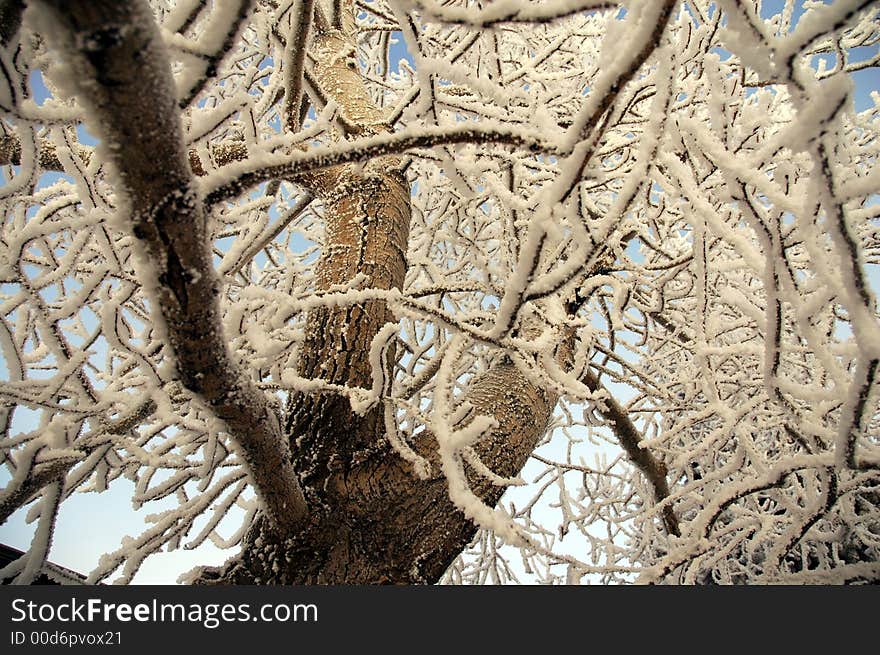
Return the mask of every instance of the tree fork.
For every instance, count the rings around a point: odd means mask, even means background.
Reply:
[[[204,568],[196,581],[205,584],[272,582],[288,584],[322,583],[401,584],[436,582],[474,535],[478,527],[451,502],[446,478],[440,474],[420,481],[412,467],[393,450],[387,440],[379,406],[358,417],[342,396],[294,394],[289,405],[287,432],[298,455],[297,467],[314,514],[312,523],[299,535],[283,541],[266,536],[259,522],[249,532],[242,555],[219,568]],[[326,243],[317,267],[316,285],[321,291],[365,275],[364,286],[386,289],[402,287],[406,269],[405,255],[410,221],[409,187],[399,174],[386,172],[396,160],[387,157],[368,164],[362,174],[345,165],[310,175],[305,182],[325,201]],[[499,425],[475,447],[480,458],[501,476],[512,477],[519,473],[546,427],[557,399],[534,387],[510,362],[500,363],[475,380],[467,399],[479,414],[493,416]],[[298,374],[352,387],[370,387],[372,373],[368,356],[371,339],[393,316],[384,301],[372,301],[350,307],[317,309],[308,315]],[[318,54],[315,75],[350,120],[368,134],[386,127],[380,110],[369,100],[362,77],[346,56],[354,43],[338,30],[316,33],[312,46]],[[469,471],[474,492],[493,507],[505,490]],[[437,448],[430,435],[422,437],[416,447],[429,457]]]

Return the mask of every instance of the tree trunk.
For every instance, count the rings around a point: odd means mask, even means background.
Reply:
[[[419,479],[411,465],[397,454],[386,437],[381,403],[361,416],[352,412],[348,399],[336,394],[294,394],[289,404],[286,429],[312,517],[309,527],[292,538],[277,538],[258,521],[249,533],[242,554],[219,569],[204,569],[200,583],[363,584],[435,583],[475,534],[476,526],[450,500],[447,480],[436,468],[428,480]],[[309,177],[306,181],[323,201],[326,235],[316,274],[316,287],[321,290],[350,282],[358,275],[365,276],[362,286],[380,289],[403,288],[411,207],[409,187],[395,158],[381,158],[358,170],[344,165]],[[556,399],[536,388],[511,364],[504,362],[475,380],[468,398],[478,414],[494,416],[499,426],[476,447],[483,461],[501,476],[512,477],[519,472],[547,425]],[[387,322],[397,322],[384,301],[373,301],[341,308],[322,308],[308,314],[298,374],[349,387],[369,388],[373,382],[369,354],[372,339]],[[339,104],[347,125],[366,134],[385,129],[383,113],[371,102],[356,64],[350,59],[355,44],[342,31],[317,32],[312,47],[316,62],[314,74],[324,93]],[[468,471],[472,488],[487,504],[494,505],[505,490]],[[437,464],[437,445],[429,434],[414,446],[423,456]],[[386,364],[392,366],[396,353],[391,347]]]
[[[477,528],[450,500],[447,480],[440,472],[423,481],[416,476],[412,466],[393,451],[374,419],[365,418],[358,429],[371,430],[380,437],[373,450],[340,463],[338,470],[326,472],[322,490],[306,484],[307,496],[313,493],[323,501],[322,507],[309,503],[314,512],[312,525],[292,539],[278,540],[256,523],[247,538],[242,555],[218,569],[205,569],[199,582],[206,584],[386,584],[435,583],[473,537]],[[522,468],[546,427],[557,399],[531,385],[511,363],[501,363],[478,378],[467,398],[477,413],[494,417],[498,424],[475,448],[481,459],[501,476],[514,477]],[[468,475],[473,491],[486,503],[493,506],[505,491],[469,470]],[[428,435],[416,447],[426,456],[437,447]],[[343,424],[343,409],[340,403],[337,418]]]

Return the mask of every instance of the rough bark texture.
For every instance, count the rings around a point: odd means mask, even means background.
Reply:
[[[239,447],[274,528],[288,533],[304,519],[305,504],[290,461],[290,451],[281,434],[276,408],[232,358],[223,334],[219,302],[219,280],[213,268],[206,212],[195,186],[183,138],[170,64],[149,6],[140,1],[55,0],[43,3],[54,13],[57,44],[69,58],[77,75],[79,101],[89,108],[95,124],[91,126],[102,139],[104,153],[115,166],[120,199],[128,203],[131,233],[142,244],[142,271],[145,285],[152,288],[167,335],[166,341],[182,383],[206,402],[219,418],[223,419]]]
[[[242,555],[219,569],[205,569],[200,583],[367,584],[434,583],[475,534],[476,526],[451,503],[446,479],[437,471],[427,480],[418,479],[411,465],[394,452],[385,435],[380,405],[360,417],[351,411],[348,399],[334,394],[292,396],[286,427],[312,516],[310,527],[289,540],[272,539],[257,523],[248,536]],[[381,158],[355,173],[351,167],[338,167],[310,177],[308,181],[323,201],[326,227],[325,248],[316,270],[318,289],[349,282],[358,274],[366,276],[364,286],[384,289],[401,288],[406,270],[405,256],[410,220],[409,187],[402,175],[393,171],[399,163],[393,158]],[[513,365],[504,362],[475,380],[468,398],[478,413],[495,417],[499,426],[476,447],[483,461],[501,476],[516,476],[546,428],[556,399],[531,385]],[[383,325],[395,319],[384,302],[376,301],[344,308],[320,309],[309,314],[298,374],[349,386],[370,387],[369,344]],[[316,57],[314,77],[342,109],[348,122],[367,135],[386,128],[382,113],[371,102],[359,72],[350,57],[354,44],[342,31],[318,32],[312,47]],[[494,505],[505,490],[469,472],[474,491],[488,504]],[[437,446],[429,434],[414,446],[430,459]],[[395,358],[391,348],[388,365]]]
[[[329,472],[325,488],[319,492],[326,506],[317,512],[310,527],[292,539],[281,541],[266,536],[258,523],[251,531],[243,555],[219,569],[205,569],[200,583],[363,584],[420,584],[436,582],[474,535],[477,527],[451,503],[446,480],[440,473],[424,481],[417,478],[411,467],[383,440],[361,458],[340,463],[340,469]],[[502,363],[476,379],[468,399],[478,413],[494,417],[499,426],[482,440],[476,449],[482,460],[502,476],[514,476],[522,468],[546,427],[557,399],[532,386],[512,364]],[[472,488],[487,504],[494,505],[505,491],[469,471]],[[427,434],[417,448],[426,454],[437,446]],[[375,422],[363,421],[358,430],[375,429]]]
[[[247,149],[244,141],[231,141],[213,145],[211,154],[214,162],[217,167],[245,159],[247,155]],[[18,139],[13,135],[0,135],[0,165],[10,164],[15,165],[21,165],[21,145]],[[43,170],[64,172],[64,167],[59,159],[54,145],[46,141],[40,141],[38,145],[38,163]],[[203,176],[208,173],[198,154],[194,149],[188,153],[188,159],[193,173],[198,176]],[[79,146],[76,153],[84,163],[88,165],[94,149],[83,146]]]
[[[21,23],[22,14],[24,9],[24,0],[0,0],[0,44],[4,47],[13,42]]]

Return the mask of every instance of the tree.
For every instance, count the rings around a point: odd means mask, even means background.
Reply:
[[[2,1],[2,161],[5,165],[0,341],[8,375],[2,386],[3,457],[10,479],[0,498],[3,520],[25,504],[37,526],[30,552],[8,570],[27,583],[46,559],[59,506],[76,491],[100,492],[120,476],[135,481],[134,505],[177,498],[144,532],[105,556],[89,578],[130,580],[146,556],[162,548],[193,547],[205,541],[242,550],[221,567],[196,569],[187,579],[197,583],[407,583],[503,581],[527,574],[537,581],[758,582],[855,582],[880,579],[880,418],[877,382],[880,340],[874,275],[880,262],[877,155],[880,105],[854,110],[852,76],[877,66],[878,10],[870,0],[794,3],[688,0],[602,1],[252,0],[28,0]],[[40,71],[51,95],[40,104],[33,97],[32,71]],[[27,411],[39,424],[23,428]]]

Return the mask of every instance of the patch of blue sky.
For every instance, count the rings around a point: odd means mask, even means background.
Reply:
[[[394,67],[394,71],[400,72],[400,62],[405,60],[411,69],[415,69],[416,66],[414,57],[407,47],[403,34],[399,31],[390,32],[389,47],[389,63]]]
[[[861,112],[873,107],[875,103],[870,93],[880,91],[880,69],[873,67],[859,70],[849,73],[854,83],[854,90],[853,99],[855,110]]]
[[[282,128],[280,115],[276,113],[267,121],[269,125],[276,133],[280,133]]]
[[[646,261],[646,257],[642,247],[643,245],[641,241],[638,237],[630,239],[626,246],[625,251],[626,254],[629,259],[638,264],[644,263]]]
[[[785,5],[785,0],[764,0],[760,3],[759,14],[764,20],[769,20],[783,12]],[[806,10],[802,0],[795,0],[792,12],[791,27],[795,26],[800,18]]]
[[[721,61],[725,61],[731,57],[732,53],[728,50],[720,46],[715,46],[709,50],[709,52],[718,55]]]
[[[96,145],[99,143],[99,139],[90,133],[87,127],[82,123],[78,123],[76,129],[77,137],[82,145],[91,147]]]
[[[97,498],[95,493],[75,493],[63,503],[56,522],[55,533],[69,537],[53,539],[50,557],[53,562],[85,574],[96,568],[101,555],[118,549],[124,538],[138,536],[151,525],[145,520],[149,515],[172,509],[178,505],[175,496],[149,503],[138,509],[133,508],[131,500],[135,492],[134,483],[124,478],[117,478]],[[134,579],[136,584],[164,584],[173,583],[178,574],[198,565],[218,565],[234,554],[235,550],[220,550],[209,541],[194,549],[159,553],[147,559]],[[0,542],[22,550],[28,549],[37,523],[27,524],[25,511],[14,513],[0,528]],[[222,522],[219,531],[229,533],[234,529],[236,520],[241,520],[241,510],[234,509],[229,517]],[[0,486],[6,487],[11,477],[4,467],[0,472]],[[195,535],[207,519],[204,515],[197,520],[190,536]],[[189,485],[190,498],[198,493],[194,485]],[[101,507],[101,514],[96,514],[96,507]]]
[[[29,85],[32,98],[40,107],[46,100],[52,96],[45,83],[41,71],[37,70],[32,70],[29,75]]]

